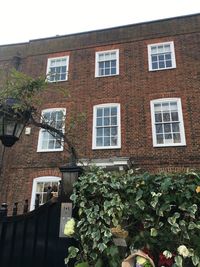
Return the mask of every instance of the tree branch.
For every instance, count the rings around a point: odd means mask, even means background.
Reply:
[[[34,125],[35,126],[46,130],[50,132],[50,133],[54,133],[59,135],[64,141],[65,142],[67,143],[68,149],[67,149],[70,154],[70,164],[75,165],[77,162],[77,155],[75,150],[73,146],[69,140],[66,136],[62,131],[57,129],[46,123],[36,121],[33,116],[32,113],[29,120],[29,123]]]

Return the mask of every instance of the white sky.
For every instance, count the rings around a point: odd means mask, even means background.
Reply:
[[[5,44],[24,42],[34,39],[49,37],[55,36],[100,29],[148,21],[191,14],[200,13],[200,0],[121,0],[36,0],[0,0],[0,45]]]

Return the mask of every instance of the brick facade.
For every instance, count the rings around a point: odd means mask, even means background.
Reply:
[[[50,90],[43,94],[43,103],[39,110],[56,107],[66,108],[66,128],[71,119],[77,118],[77,114],[84,113],[85,119],[79,122],[71,136],[74,145],[78,154],[79,159],[103,159],[127,157],[134,167],[140,168],[151,171],[181,171],[187,169],[200,169],[200,125],[199,121],[200,107],[200,14],[195,15],[187,16],[96,31],[45,39],[33,40],[28,43],[0,46],[0,66],[9,68],[17,64],[18,69],[34,77],[41,75],[46,75],[47,58],[69,55],[69,72],[67,81],[49,85]],[[31,196],[33,179],[42,176],[61,176],[58,167],[68,162],[68,155],[66,151],[60,152],[37,152],[37,148],[39,129],[31,125],[31,134],[22,136],[16,145],[11,148],[6,148],[3,160],[2,175],[0,181],[0,201],[7,201],[11,202],[20,201]],[[181,98],[186,141],[186,146],[160,147],[153,147],[150,101],[157,98]],[[93,106],[106,103],[120,103],[121,109],[121,149],[104,149],[92,150],[92,143]],[[150,44],[167,42],[172,40],[175,46],[176,68],[159,71],[148,71],[148,56],[147,45]],[[95,77],[95,52],[100,51],[112,50],[119,49],[119,75],[106,77]],[[67,91],[68,97],[61,94],[59,87]]]

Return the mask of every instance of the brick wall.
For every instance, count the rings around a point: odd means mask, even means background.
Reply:
[[[76,128],[70,132],[70,137],[77,151],[79,158],[94,159],[116,157],[129,157],[134,166],[151,171],[181,171],[189,168],[200,169],[200,125],[199,121],[200,107],[200,25],[200,15],[196,15],[140,24],[93,32],[32,41],[26,44],[0,47],[0,66],[10,66],[14,55],[21,55],[20,69],[32,76],[46,75],[46,66],[48,57],[69,55],[69,72],[68,81],[55,84],[50,84],[48,92],[42,94],[43,101],[38,111],[47,108],[59,107],[66,108],[67,113],[66,124],[67,129],[71,119],[76,120],[77,114],[84,113],[85,119],[76,124]],[[67,151],[59,152],[37,153],[37,146],[39,129],[31,126],[31,136],[23,135],[19,142],[10,149],[6,149],[0,185],[0,202],[6,200],[12,202],[26,198],[30,199],[33,179],[42,175],[61,176],[58,167],[69,161]],[[186,139],[186,146],[174,147],[153,147],[150,104],[152,99],[176,97],[181,98]],[[122,144],[121,149],[92,150],[92,136],[93,106],[105,103],[121,103],[121,136]],[[177,68],[168,70],[149,72],[148,63],[147,44],[174,41],[176,61]],[[95,78],[95,52],[119,48],[119,76]],[[60,86],[69,94],[66,98],[60,91]]]

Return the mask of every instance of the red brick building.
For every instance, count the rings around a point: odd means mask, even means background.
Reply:
[[[130,25],[114,28],[35,40],[25,43],[0,46],[0,66],[4,68],[14,67],[34,77],[50,73],[48,94],[43,94],[43,103],[39,111],[48,119],[55,118],[58,127],[61,120],[65,117],[65,132],[69,127],[71,119],[77,122],[70,136],[78,155],[79,163],[87,164],[92,162],[98,165],[121,168],[127,166],[138,167],[151,171],[177,171],[200,168],[200,122],[199,118],[200,110],[200,14],[192,15]],[[12,202],[30,199],[32,209],[34,205],[35,194],[39,193],[42,199],[45,195],[45,189],[48,183],[56,185],[61,176],[59,167],[68,162],[69,154],[48,133],[33,126],[28,127],[18,143],[11,148],[6,148],[4,154],[2,149],[2,159],[0,185],[0,202],[5,201]],[[59,87],[67,91],[67,95],[61,94]],[[77,123],[80,114],[84,114],[84,118]]]

